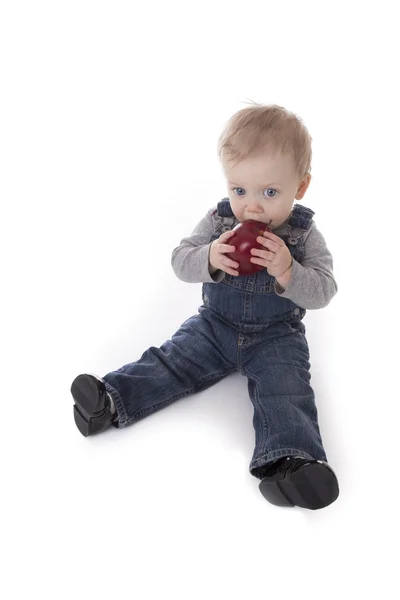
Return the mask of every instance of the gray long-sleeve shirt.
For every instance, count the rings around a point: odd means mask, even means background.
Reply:
[[[324,238],[313,220],[308,230],[304,231],[303,237],[305,249],[305,254],[301,264],[293,259],[290,281],[285,291],[275,279],[275,293],[281,297],[289,299],[299,306],[305,309],[318,309],[327,306],[339,288],[333,274],[333,260]],[[189,283],[206,282],[219,284],[225,277],[226,273],[220,269],[210,275],[210,268],[209,255],[211,247],[211,239],[214,232],[220,225],[222,220],[216,211],[216,206],[210,208],[189,236],[182,238],[181,243],[172,251],[171,264],[174,272],[179,279]],[[278,236],[289,233],[286,221],[272,232]],[[240,221],[236,221],[233,227]]]

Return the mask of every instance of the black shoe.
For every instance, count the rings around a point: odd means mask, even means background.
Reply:
[[[311,460],[302,458],[285,457],[275,462],[267,469],[265,476],[259,484],[259,488],[264,497],[271,503],[277,506],[297,506],[313,510],[322,508],[334,502],[339,494],[339,488],[337,478],[331,467],[324,461]]]
[[[81,374],[76,377],[71,386],[71,392],[75,401],[74,410],[74,416],[75,422],[79,430],[85,437],[102,431],[109,427],[116,417],[116,412],[111,412],[111,402],[105,387],[104,381],[96,376],[88,374]]]

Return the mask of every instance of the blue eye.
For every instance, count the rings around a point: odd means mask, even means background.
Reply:
[[[268,196],[268,197],[272,198],[275,197],[278,192],[278,191],[273,188],[268,188],[266,189]],[[232,192],[233,191],[239,196],[243,196],[245,192],[246,191],[242,188],[238,187],[234,188],[232,188]],[[244,193],[239,193],[239,191],[243,192]],[[271,192],[272,192],[272,194],[268,193]]]
[[[273,188],[267,188],[268,198],[269,197],[275,197],[275,195],[279,192]],[[268,192],[273,192],[273,195],[270,195]]]

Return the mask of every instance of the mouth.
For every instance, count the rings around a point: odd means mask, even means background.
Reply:
[[[254,217],[250,217],[247,219],[244,220],[252,220],[260,223],[265,224],[270,227],[271,227],[273,221],[272,219],[265,221],[258,219],[252,218]]]

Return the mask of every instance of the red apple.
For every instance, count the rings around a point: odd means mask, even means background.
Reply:
[[[251,248],[264,249],[266,248],[256,241],[258,236],[262,236],[265,231],[273,231],[266,223],[262,223],[255,220],[246,220],[235,227],[232,231],[236,231],[229,239],[228,244],[236,247],[235,251],[225,254],[231,259],[237,262],[240,266],[236,269],[240,275],[249,275],[261,271],[264,267],[249,260],[255,255],[251,254]]]

